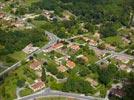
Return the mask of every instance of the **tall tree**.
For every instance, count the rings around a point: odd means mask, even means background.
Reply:
[[[42,73],[41,80],[44,82],[46,82],[46,70],[44,66],[42,68]]]
[[[125,82],[123,87],[125,91],[126,95],[125,94],[124,100],[134,100],[134,93],[133,95],[134,91],[134,72],[131,72],[128,77],[126,82]]]

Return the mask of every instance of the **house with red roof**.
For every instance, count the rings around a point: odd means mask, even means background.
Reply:
[[[51,47],[54,49],[58,49],[63,47],[64,46],[63,43],[59,43],[55,44]]]
[[[40,70],[41,68],[42,62],[35,59],[31,62],[30,67],[31,69],[36,70]]]
[[[73,61],[69,60],[67,60],[66,65],[68,67],[71,69],[73,69],[76,65]]]
[[[80,49],[79,45],[73,44],[72,44],[67,47],[69,47],[76,52],[77,51]]]
[[[30,86],[30,87],[34,92],[39,90],[45,87],[45,86],[44,82],[39,79],[40,80],[36,80],[34,81],[36,82],[31,85]]]

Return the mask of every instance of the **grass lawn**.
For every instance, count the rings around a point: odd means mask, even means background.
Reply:
[[[89,62],[90,63],[94,63],[99,60],[96,56],[92,55],[90,55],[88,56]]]
[[[82,44],[86,43],[83,39],[79,38],[75,39],[74,38],[74,42]]]
[[[48,30],[48,31],[56,26],[53,25],[49,22],[44,21],[40,21],[34,20],[32,23],[38,28],[44,30]]]
[[[100,95],[101,97],[105,97],[107,90],[107,88],[103,85],[100,84],[97,88],[96,91],[100,91]]]
[[[37,53],[37,58],[43,61],[46,61],[51,60],[50,55],[43,52],[42,52],[38,54]]]
[[[111,44],[115,42],[121,44],[123,42],[120,36],[113,36],[105,38],[104,37],[105,42]]]
[[[0,68],[0,72],[4,71],[4,68]]]
[[[112,44],[120,48],[122,48],[126,46],[124,42],[123,41],[121,36],[111,36],[113,37],[109,37],[102,39],[107,43]]]
[[[30,88],[26,88],[21,91],[20,92],[20,96],[24,96],[32,94],[33,92]]]
[[[53,23],[43,20],[41,21],[37,20],[33,20],[32,23],[33,24],[37,27],[35,28],[37,28],[42,31],[46,30],[52,32],[56,33],[55,32],[55,29],[57,29],[58,25],[57,26]]]
[[[52,57],[58,57],[59,58],[63,56],[63,55],[58,52],[54,51],[53,51],[48,54]]]
[[[19,51],[17,52],[12,53],[14,54],[9,54],[10,57],[17,60],[22,60],[26,57],[27,53],[26,55],[23,51]]]
[[[25,5],[28,6],[29,6],[33,3],[40,1],[41,0],[25,0]]]
[[[6,66],[6,68],[11,66],[12,65],[17,62],[17,60],[7,55],[4,55],[0,56],[0,62],[4,65],[2,66]]]

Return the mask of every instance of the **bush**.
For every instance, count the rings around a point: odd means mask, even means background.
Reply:
[[[64,78],[64,74],[62,73],[57,73],[56,76],[58,79],[63,79]]]
[[[108,23],[104,25],[101,27],[101,28],[100,32],[103,37],[106,37],[113,36],[117,35],[117,29],[112,25],[114,24]]]
[[[25,82],[25,80],[17,80],[17,86],[21,88],[22,87],[24,86]]]

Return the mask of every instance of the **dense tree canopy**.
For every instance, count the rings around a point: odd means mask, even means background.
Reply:
[[[134,90],[134,73],[132,72],[131,72],[128,77],[128,79],[124,85],[124,87],[123,87],[126,94],[124,98],[126,100],[133,100],[134,98],[134,94],[133,96]],[[131,92],[130,93],[130,91],[131,91]]]
[[[85,80],[78,78],[80,77],[72,76],[70,77],[69,77],[67,81],[64,85],[63,87],[63,91],[70,92],[70,91],[73,92],[83,93],[86,94],[94,92],[93,91],[92,87],[90,85],[87,81],[83,81]]]
[[[40,33],[40,32],[36,30],[24,31],[25,32],[18,31],[14,31],[6,32],[2,30],[0,30],[0,44],[4,46],[5,48],[0,50],[0,54],[2,55],[4,54],[13,53],[14,51],[18,51],[22,49],[27,45],[30,43],[36,44],[40,41],[43,41],[44,40],[43,35],[45,33]]]
[[[114,77],[117,71],[117,67],[115,65],[111,64],[107,67],[109,68],[103,69],[102,68],[99,72],[99,78],[100,82],[101,82],[106,85],[110,83]]]

